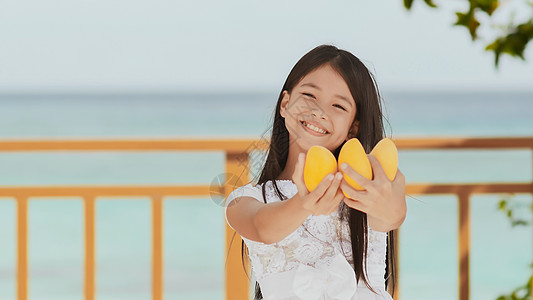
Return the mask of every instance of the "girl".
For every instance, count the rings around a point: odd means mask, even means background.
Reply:
[[[393,230],[402,225],[406,214],[405,191],[405,176],[398,170],[395,180],[389,181],[376,158],[369,156],[375,178],[369,180],[348,167],[325,177],[316,189],[309,193],[304,183],[303,172],[306,151],[313,145],[321,145],[332,151],[336,158],[345,142],[354,137],[358,138],[368,154],[384,135],[379,92],[372,75],[359,59],[350,53],[330,45],[323,45],[315,48],[301,58],[292,69],[280,93],[274,116],[271,139],[266,160],[256,186],[250,183],[233,191],[226,200],[226,221],[242,237],[247,249],[256,283],[256,299],[336,299],[343,300],[392,299],[386,288],[386,284],[393,290],[395,276]],[[355,190],[344,180],[341,171],[366,189],[363,191]]]

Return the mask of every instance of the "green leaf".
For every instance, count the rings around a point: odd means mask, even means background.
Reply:
[[[404,0],[404,7],[408,9],[408,10],[411,9],[412,5],[412,4],[414,0]]]
[[[527,284],[520,286],[512,291],[509,295],[502,295],[497,298],[497,300],[529,300],[531,297],[531,281],[533,277],[530,277]]]
[[[506,210],[507,206],[507,202],[504,198],[502,201],[501,199],[498,205],[500,207],[497,209],[502,210]]]
[[[486,47],[485,49],[489,51],[493,51],[495,55],[495,64],[497,68],[499,62],[499,58],[501,54],[507,54],[513,57],[519,57],[523,60],[525,60],[523,53],[528,43],[533,37],[533,18],[527,22],[519,25],[515,27],[511,25],[509,27],[511,28],[511,32],[505,36],[500,37]]]
[[[499,1],[497,0],[470,0],[471,8],[478,8],[488,14],[489,16],[493,14],[493,13],[499,6]]]
[[[513,226],[511,227],[520,226],[527,226],[529,223],[527,221],[523,220],[513,220],[511,224]]]
[[[404,7],[408,10],[410,10],[412,7],[412,3],[413,5],[414,0],[404,0]],[[434,0],[424,0],[425,3],[429,6],[433,8],[435,8],[438,6],[432,1]]]
[[[424,0],[425,3],[429,6],[433,8],[436,8],[437,6],[438,5],[434,4],[432,0]]]
[[[495,55],[495,66],[498,67],[499,63],[499,59],[502,52],[502,47],[503,49],[502,42],[503,38],[498,38],[492,43],[486,46],[485,50],[489,51],[493,51]],[[533,211],[533,207],[532,205],[532,209]]]
[[[478,28],[480,24],[478,20],[476,19],[474,15],[473,10],[470,10],[466,13],[456,12],[457,17],[457,21],[453,25],[459,26],[463,26],[467,28],[468,29],[471,36],[472,40],[475,40],[477,37],[477,28]]]

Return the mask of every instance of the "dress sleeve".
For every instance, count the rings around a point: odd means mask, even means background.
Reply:
[[[228,206],[232,204],[230,203],[237,198],[246,196],[247,197],[251,197],[255,199],[260,202],[264,203],[262,193],[260,186],[254,187],[251,182],[248,184],[240,187],[231,192],[226,199],[224,203],[224,204],[226,223],[233,229],[229,223],[227,219],[226,211]]]

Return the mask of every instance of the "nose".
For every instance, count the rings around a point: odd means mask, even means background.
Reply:
[[[327,116],[325,112],[320,106],[317,105],[313,107],[311,111],[311,114],[317,118],[320,118],[326,120],[327,118]]]

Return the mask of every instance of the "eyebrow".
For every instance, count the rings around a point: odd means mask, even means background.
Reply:
[[[351,106],[353,106],[352,101],[348,100],[346,97],[336,94],[333,96],[336,97],[340,99],[345,101],[346,102]],[[316,89],[320,91],[322,90],[316,85],[312,83],[305,83],[301,85],[301,87],[308,86]]]

